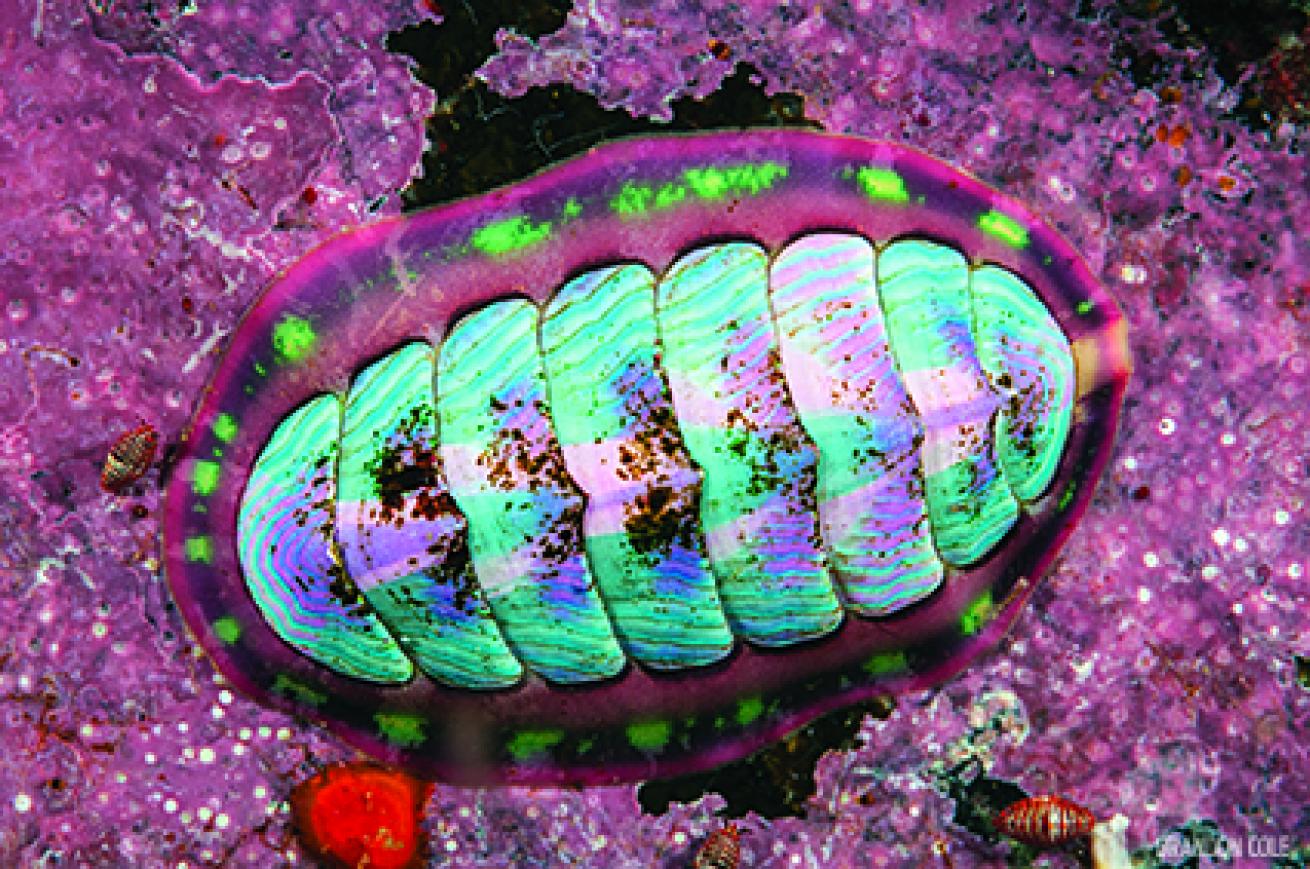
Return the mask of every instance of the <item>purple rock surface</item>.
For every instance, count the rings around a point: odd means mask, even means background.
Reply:
[[[1120,811],[1147,866],[1193,847],[1176,829],[1207,822],[1242,866],[1310,853],[1310,633],[1305,629],[1310,565],[1310,192],[1306,180],[1310,131],[1289,121],[1257,134],[1233,118],[1237,96],[1202,50],[1171,48],[1157,23],[1124,19],[1103,2],[1036,4],[938,0],[912,5],[598,1],[578,4],[560,30],[534,41],[506,31],[480,75],[507,96],[541,83],[571,86],[638,115],[667,118],[672,99],[711,92],[738,61],[753,64],[768,89],[802,93],[808,115],[828,129],[905,142],[967,170],[1033,208],[1081,250],[1128,314],[1136,365],[1114,458],[1088,513],[1005,643],[944,687],[899,697],[889,718],[866,721],[859,747],[821,760],[816,793],[801,818],[741,819],[744,866],[1003,866],[1008,848],[955,824],[948,774],[966,761],[986,776],[1075,799],[1103,818]],[[383,34],[429,15],[420,4],[290,0],[273,8],[239,0],[191,5],[19,0],[0,6],[0,617],[0,866],[306,866],[283,802],[294,783],[352,751],[317,727],[262,708],[226,687],[186,634],[159,575],[158,468],[120,498],[99,490],[99,467],[113,438],[145,419],[175,442],[227,336],[265,282],[329,235],[399,208],[395,194],[417,170],[432,95],[382,43]],[[686,866],[724,804],[714,793],[657,817],[641,814],[633,788],[468,790],[439,785],[427,811],[435,866]],[[1155,58],[1153,86],[1133,80],[1124,57]]]

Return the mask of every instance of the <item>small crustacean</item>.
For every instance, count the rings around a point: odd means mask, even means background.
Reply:
[[[1040,795],[1021,800],[1008,806],[997,815],[994,825],[998,832],[1024,843],[1039,846],[1055,846],[1089,835],[1096,822],[1092,812],[1060,796]]]
[[[737,869],[740,862],[740,832],[735,824],[729,824],[708,837],[698,852],[693,864],[693,869]]]
[[[109,493],[118,494],[127,486],[139,479],[146,473],[154,459],[158,444],[158,433],[151,425],[144,423],[120,436],[110,447],[103,468],[100,480],[102,488]]]

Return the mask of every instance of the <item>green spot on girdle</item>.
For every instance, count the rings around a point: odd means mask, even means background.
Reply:
[[[788,169],[784,166],[771,161],[759,163],[748,163],[725,166],[709,166],[685,170],[683,177],[688,187],[699,197],[712,200],[731,194],[748,193],[754,195],[772,186],[778,180],[786,177]]]
[[[224,413],[220,413],[216,418],[213,424],[213,431],[214,435],[217,439],[226,443],[231,441],[236,435],[238,428],[237,423],[230,414]]]
[[[393,744],[405,747],[414,747],[420,745],[426,740],[425,729],[427,722],[426,718],[415,714],[398,712],[394,713],[380,712],[374,715],[374,719],[382,735]]]
[[[662,186],[655,194],[655,208],[660,209],[667,208],[672,206],[683,200],[687,194],[687,187],[673,183],[669,183]]]
[[[321,692],[298,680],[283,673],[279,673],[276,678],[272,687],[273,691],[298,700],[304,703],[315,706],[321,706],[327,701],[328,697],[325,693]]]
[[[1062,493],[1056,508],[1061,511],[1065,510],[1072,501],[1077,489],[1075,483],[1071,483]]]
[[[667,744],[673,728],[668,720],[653,720],[633,723],[626,728],[626,734],[631,745],[638,750],[647,751],[657,751],[661,749]]]
[[[972,601],[960,616],[959,625],[961,633],[966,636],[971,636],[977,633],[990,619],[994,613],[993,599],[990,591],[985,591]]]
[[[230,616],[224,616],[213,622],[212,627],[215,635],[225,644],[231,645],[237,642],[241,635],[242,631],[240,626],[236,619]]]
[[[220,467],[216,462],[202,460],[196,462],[193,472],[193,490],[197,495],[206,496],[212,494],[218,483]]]
[[[610,201],[611,209],[622,216],[641,214],[649,210],[664,210],[682,202],[690,194],[707,201],[715,201],[730,195],[755,195],[774,186],[779,180],[788,176],[787,166],[767,160],[759,163],[747,163],[724,166],[706,166],[687,169],[682,176],[682,183],[668,182],[658,186],[627,181]]]
[[[610,207],[617,213],[624,216],[642,213],[646,211],[655,194],[654,190],[650,186],[636,184],[632,182],[625,182],[618,194],[610,201]]]
[[[471,237],[471,243],[476,249],[493,256],[502,255],[540,243],[550,236],[553,227],[549,221],[534,224],[526,216],[517,215],[513,217],[491,223],[476,230]]]
[[[1092,312],[1096,308],[1093,302],[1089,300],[1083,300],[1078,303],[1075,309],[1078,314],[1084,316]]]
[[[212,562],[213,551],[212,540],[207,535],[188,538],[184,544],[187,561],[208,563]]]
[[[984,232],[997,238],[1011,247],[1018,249],[1026,247],[1029,241],[1026,229],[1012,218],[996,210],[992,210],[979,217],[978,226]]]
[[[274,327],[272,339],[274,350],[283,362],[293,363],[302,360],[312,349],[317,338],[315,331],[308,321],[298,316],[287,315]],[[256,371],[262,375],[266,373],[257,362]]]
[[[854,171],[855,180],[864,194],[872,200],[890,202],[907,202],[909,198],[903,178],[893,170],[871,166],[863,166]]]
[[[863,668],[866,673],[876,676],[905,671],[908,667],[907,657],[903,651],[882,652],[871,657],[863,664]]]
[[[737,723],[742,726],[748,725],[757,719],[764,712],[764,705],[761,697],[756,696],[743,699],[737,703],[736,718]]]
[[[564,731],[556,729],[547,729],[543,730],[528,730],[517,732],[506,745],[508,752],[518,761],[524,761],[533,757],[546,754],[550,748],[560,743],[564,738]]]

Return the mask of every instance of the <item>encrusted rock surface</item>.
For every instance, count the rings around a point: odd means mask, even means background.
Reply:
[[[817,792],[801,817],[740,820],[744,866],[1003,865],[1009,849],[953,822],[960,770],[1075,799],[1104,819],[1122,812],[1146,866],[1207,847],[1310,854],[1310,512],[1310,130],[1286,118],[1254,131],[1234,116],[1235,92],[1201,50],[1170,47],[1154,26],[1097,3],[1022,4],[935,0],[919,4],[579,1],[560,30],[533,40],[505,31],[479,75],[506,96],[543,84],[571,86],[638,115],[666,118],[672,99],[712,92],[739,61],[759,69],[766,88],[804,94],[807,114],[828,129],[909,142],[1031,204],[1070,237],[1129,313],[1136,366],[1116,455],[1091,509],[1006,643],[942,688],[900,698],[887,719],[865,722],[861,747],[822,758]],[[246,306],[273,275],[335,232],[400,208],[397,193],[417,170],[433,95],[383,43],[384,34],[435,13],[423,4],[313,0],[163,4],[18,0],[0,5],[0,641],[0,864],[188,867],[304,865],[283,801],[293,784],[350,751],[319,730],[234,696],[190,642],[158,572],[158,468],[120,498],[100,490],[97,473],[109,443],[143,419],[175,442],[220,349]],[[473,791],[438,786],[427,810],[434,866],[682,866],[720,821],[716,794],[656,817],[641,814],[633,789]],[[1150,82],[1136,71],[1142,57],[1154,59]]]

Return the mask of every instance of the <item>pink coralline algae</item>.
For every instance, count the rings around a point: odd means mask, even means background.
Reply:
[[[1000,866],[1010,847],[956,821],[959,771],[1014,783],[1029,793],[1073,793],[1099,819],[1123,813],[1144,866],[1217,846],[1251,864],[1283,855],[1290,866],[1310,853],[1309,587],[1310,373],[1310,193],[1305,184],[1310,134],[1294,113],[1259,134],[1232,118],[1237,95],[1201,50],[1165,44],[1160,21],[1132,19],[1108,3],[785,3],[594,2],[576,4],[562,29],[533,40],[506,30],[479,74],[505,95],[537,85],[570,86],[641,116],[666,118],[672,99],[711,92],[738,62],[752,64],[765,88],[804,94],[807,114],[826,128],[910,144],[975,174],[1060,227],[1125,308],[1136,366],[1115,455],[1086,517],[1004,645],[943,687],[900,697],[887,719],[866,720],[857,749],[826,754],[817,768],[817,791],[800,817],[738,819],[743,866]],[[266,710],[227,687],[187,636],[159,577],[158,483],[223,340],[265,282],[336,231],[390,211],[420,161],[424,117],[436,100],[382,44],[383,35],[429,14],[419,3],[158,4],[20,0],[0,6],[0,583],[0,864],[91,866],[308,866],[285,805],[292,785],[351,752],[314,724]],[[725,823],[718,793],[645,816],[632,788],[474,790],[438,785],[426,809],[433,866],[687,866],[702,841]],[[107,436],[145,417],[161,432],[161,461],[121,499],[98,488]],[[1152,56],[1150,80],[1132,63]]]

